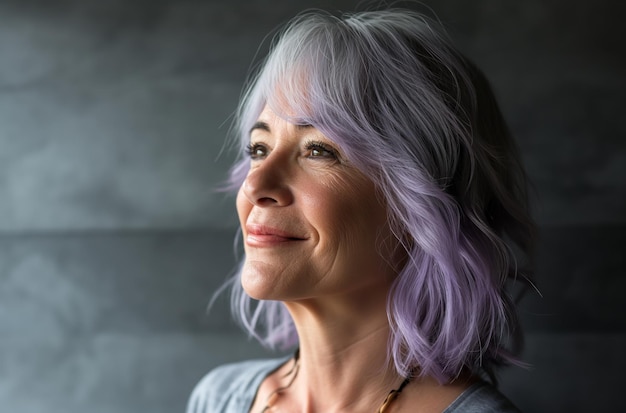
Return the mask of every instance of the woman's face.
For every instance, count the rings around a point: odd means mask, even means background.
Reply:
[[[364,288],[386,294],[394,273],[389,264],[396,243],[387,223],[386,209],[377,198],[374,184],[346,161],[334,143],[312,126],[298,126],[287,122],[266,108],[250,132],[250,170],[237,195],[237,209],[242,229],[246,255],[242,276],[242,284],[247,293],[254,298],[291,301],[342,294],[362,293]]]

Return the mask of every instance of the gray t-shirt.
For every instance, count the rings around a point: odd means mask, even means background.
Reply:
[[[196,386],[192,393],[188,403],[186,413],[248,413],[253,402],[257,391],[264,378],[288,359],[277,359],[248,361],[225,365],[217,368],[208,373]],[[521,413],[518,409],[503,395],[487,382],[477,382],[467,389],[453,402],[442,413]]]

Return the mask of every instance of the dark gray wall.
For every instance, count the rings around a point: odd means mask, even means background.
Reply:
[[[35,1],[5,0],[0,3],[0,402],[1,410],[31,413],[182,411],[189,391],[201,375],[217,363],[267,354],[242,336],[230,321],[225,300],[219,301],[209,316],[204,313],[207,302],[233,266],[232,240],[236,223],[231,199],[211,191],[223,177],[232,155],[222,151],[229,120],[250,62],[262,37],[284,19],[307,7],[352,10],[358,1],[78,1]],[[626,244],[626,149],[625,132],[626,60],[623,46],[625,6],[619,1],[555,1],[444,0],[425,2],[433,7],[461,47],[483,67],[493,83],[519,142],[537,194],[537,217],[543,230],[538,259],[538,285],[544,297],[530,296],[521,305],[528,338],[526,358],[534,367],[528,371],[508,370],[503,373],[503,390],[528,412],[609,412],[620,406],[626,343],[624,252]]]

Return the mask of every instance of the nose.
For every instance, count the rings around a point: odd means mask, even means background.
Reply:
[[[286,206],[293,202],[293,196],[289,184],[289,171],[279,165],[275,162],[271,162],[268,158],[259,165],[251,168],[242,186],[242,190],[249,201],[254,205],[263,207]]]

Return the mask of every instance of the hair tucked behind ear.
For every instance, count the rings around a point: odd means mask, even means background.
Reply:
[[[444,383],[459,374],[463,368],[491,372],[496,365],[519,363],[516,354],[522,337],[513,302],[506,288],[507,280],[529,280],[530,274],[523,270],[519,257],[531,257],[534,229],[528,206],[526,180],[516,148],[489,85],[480,71],[454,48],[435,23],[414,11],[393,9],[346,15],[339,18],[320,12],[299,15],[279,34],[266,61],[250,82],[239,111],[238,126],[242,150],[249,140],[248,131],[266,104],[283,117],[309,123],[338,144],[346,157],[373,180],[388,206],[390,222],[407,255],[406,264],[397,277],[388,299],[388,315],[392,329],[388,353],[398,372],[405,375],[417,366],[421,374],[434,376]],[[245,328],[266,346],[296,346],[298,337],[291,319],[281,302],[253,302],[240,287],[238,275],[233,279],[232,310]],[[242,157],[231,171],[230,186],[238,189],[245,177],[249,163]]]

